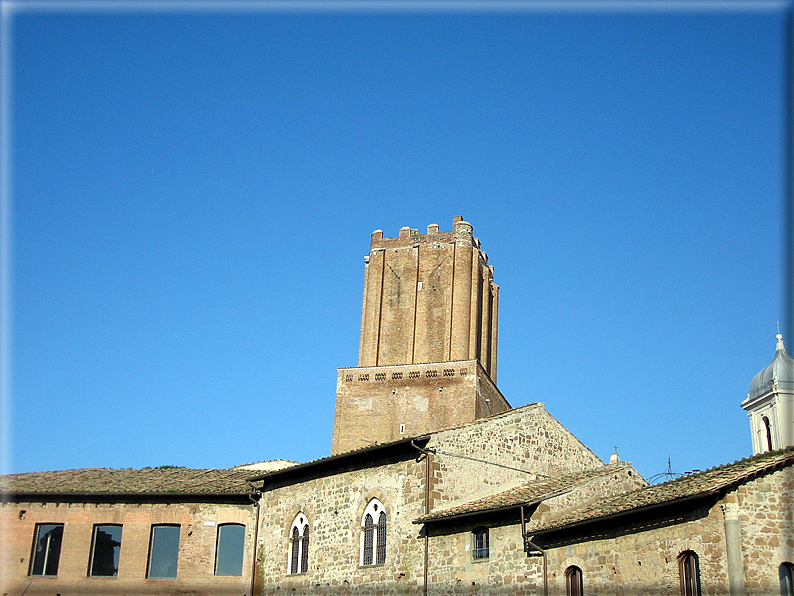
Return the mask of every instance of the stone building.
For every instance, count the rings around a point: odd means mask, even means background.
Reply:
[[[244,595],[315,594],[509,594],[513,595],[648,594],[794,595],[794,537],[791,504],[794,494],[793,448],[794,426],[790,405],[794,365],[779,337],[773,362],[753,380],[744,408],[748,410],[756,456],[652,487],[625,461],[603,462],[537,403],[512,409],[496,386],[498,291],[487,257],[467,222],[455,217],[451,233],[429,225],[426,234],[404,227],[396,239],[374,232],[366,267],[359,367],[339,369],[332,455],[305,463],[279,461],[224,470],[149,469],[129,470],[92,469],[13,475],[2,478],[0,593],[25,595],[240,594]]]

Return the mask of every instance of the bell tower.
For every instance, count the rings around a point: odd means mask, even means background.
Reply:
[[[437,224],[428,225],[425,235],[408,227],[402,228],[398,237],[384,238],[381,229],[372,233],[370,253],[365,259],[365,278],[358,368],[339,368],[332,453],[338,453],[458,425],[511,409],[496,386],[499,287],[493,282],[493,270],[473,233],[472,225],[455,216],[451,232],[440,232]]]
[[[752,437],[753,455],[787,447],[794,445],[794,360],[786,353],[782,335],[778,333],[775,353],[771,363],[756,375],[751,382],[747,399],[742,402],[742,408],[747,411],[750,423]]]

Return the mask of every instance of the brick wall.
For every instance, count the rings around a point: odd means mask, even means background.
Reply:
[[[389,442],[411,436],[419,436],[439,429],[452,427],[473,421],[478,417],[508,411],[510,406],[476,360],[430,364],[360,368],[344,368],[338,370],[337,395],[332,448],[334,454],[365,447],[372,444]]]
[[[145,594],[240,595],[250,594],[255,517],[252,506],[202,503],[153,504],[29,503],[5,503],[0,506],[2,541],[0,565],[0,594],[54,594],[81,596],[86,594],[119,595]],[[151,528],[152,524],[180,524],[177,579],[146,579]],[[94,524],[123,524],[117,577],[87,577]],[[63,538],[57,577],[28,576],[36,523],[59,523],[64,524]],[[243,576],[214,576],[217,527],[224,523],[239,523],[246,525]]]

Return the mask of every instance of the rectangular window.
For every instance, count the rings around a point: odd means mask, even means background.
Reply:
[[[151,532],[149,558],[147,578],[176,578],[178,557],[180,529],[180,525],[154,525]]]
[[[473,559],[485,559],[489,558],[489,530],[486,528],[481,528],[474,531],[474,538]]]
[[[240,524],[225,524],[218,527],[217,543],[216,548],[216,558],[215,575],[234,576],[242,576],[245,533],[245,526]]]
[[[58,570],[64,524],[36,524],[30,570],[29,574],[32,576],[57,576]]]
[[[118,573],[118,567],[122,533],[122,525],[95,525],[94,530],[89,571],[89,576],[116,577]]]

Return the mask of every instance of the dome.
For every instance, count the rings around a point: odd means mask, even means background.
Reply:
[[[794,359],[786,353],[781,334],[777,334],[776,338],[777,340],[776,351],[771,363],[756,375],[753,379],[750,385],[748,397],[751,399],[769,392],[773,387],[773,380],[777,379],[779,388],[784,389],[794,390]]]

